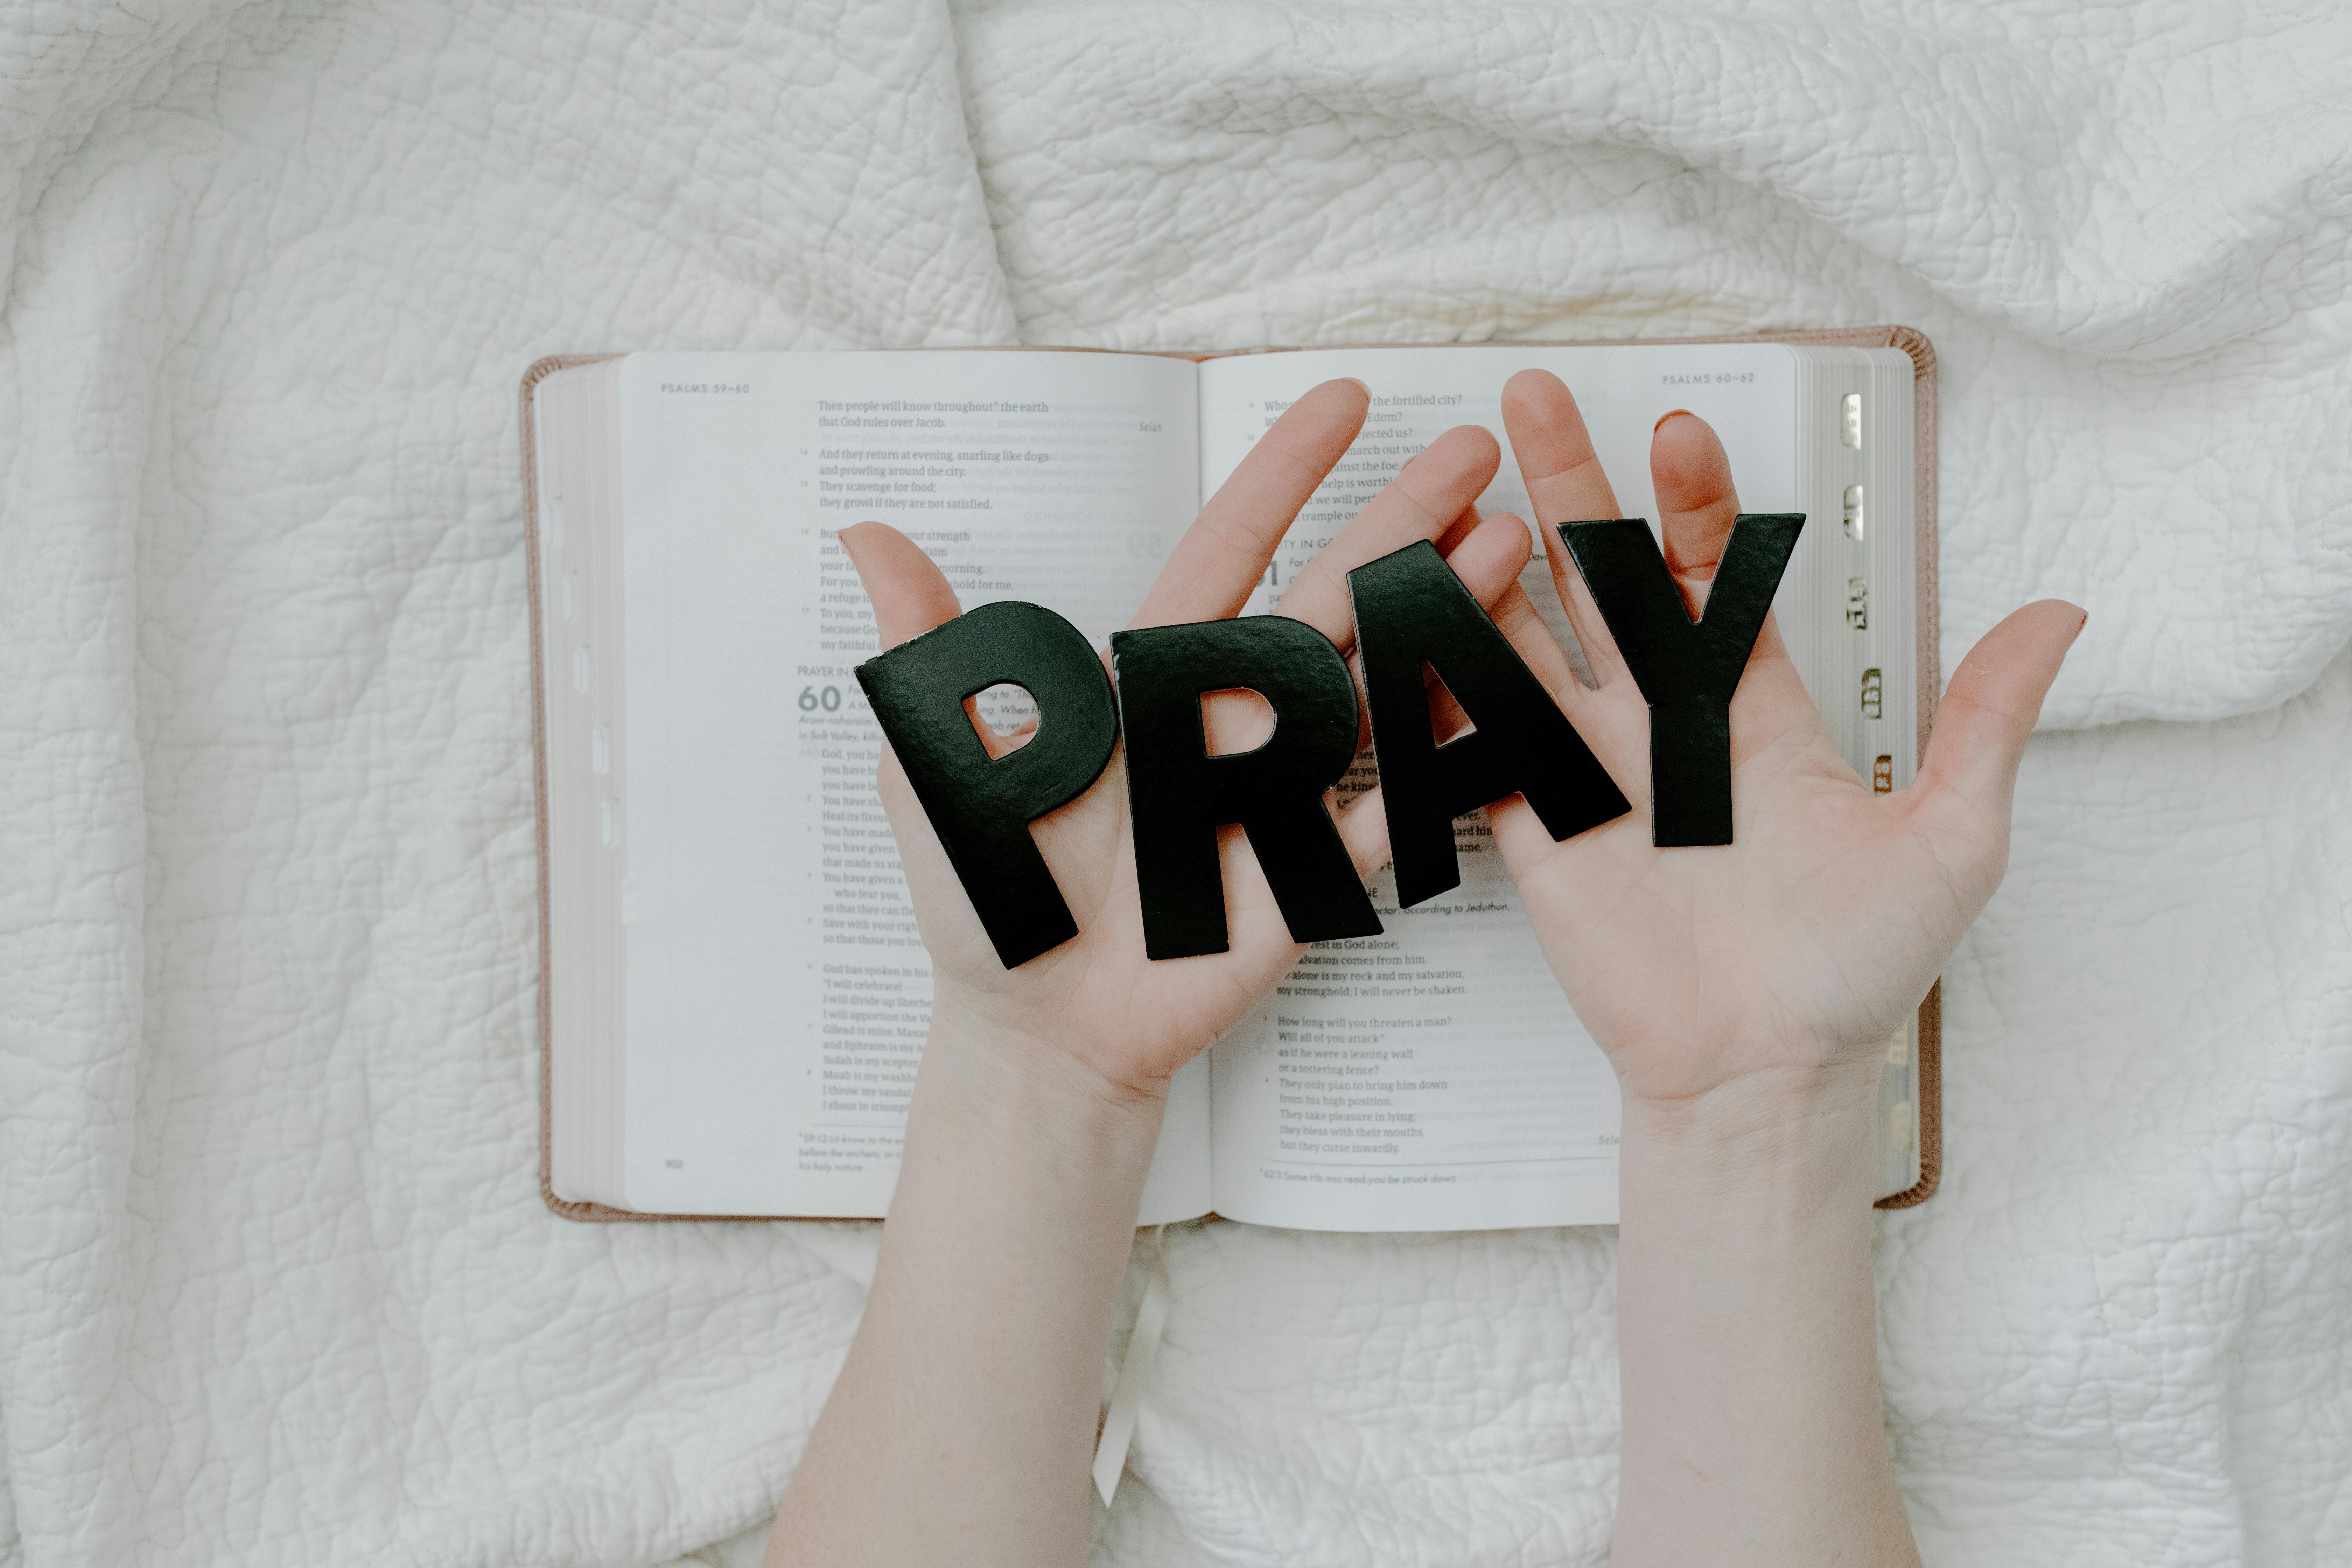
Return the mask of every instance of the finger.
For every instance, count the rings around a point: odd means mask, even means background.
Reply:
[[[2067,601],[2039,600],[2013,613],[1986,635],[1961,662],[1937,709],[1929,746],[1916,785],[1925,802],[1951,811],[1948,822],[1976,841],[1979,849],[2005,848],[2017,767],[2048,690],[2088,615]]]
[[[1369,390],[1361,381],[1347,379],[1323,383],[1305,394],[1263,434],[1182,536],[1149,593],[1132,625],[1142,627],[1230,617],[1239,612],[1297,514],[1354,440],[1369,405]]]
[[[1567,670],[1566,660],[1516,582],[1533,552],[1527,523],[1507,511],[1485,518],[1448,552],[1448,563],[1480,604],[1502,625],[1513,600],[1563,672]],[[1368,877],[1388,859],[1388,837],[1378,786],[1355,796],[1337,816],[1341,834],[1360,875]],[[1442,685],[1433,696],[1433,733],[1450,739],[1467,726],[1467,716]],[[1349,668],[1361,686],[1360,660],[1351,656]]]
[[[1701,616],[1740,507],[1727,455],[1708,422],[1686,411],[1674,410],[1654,426],[1651,465],[1668,568],[1694,621]],[[1788,655],[1774,617],[1768,612],[1750,656],[1750,664],[1787,664]]]
[[[1479,521],[1472,511],[1473,524],[1465,531],[1459,518],[1444,536],[1459,542],[1444,547],[1448,563],[1469,591],[1489,612],[1513,586],[1533,552],[1527,524],[1510,513],[1497,513]],[[1202,697],[1204,727],[1211,753],[1248,751],[1270,737],[1276,728],[1272,710],[1262,697],[1249,691],[1217,691]],[[1352,653],[1347,662],[1362,695],[1360,659]],[[1441,698],[1457,725],[1463,720],[1458,707],[1452,707],[1450,694]],[[1551,654],[1566,667],[1557,645],[1551,645]],[[1439,733],[1450,733],[1441,711]],[[1367,736],[1360,731],[1360,749]]]
[[[1490,609],[1516,582],[1532,555],[1532,544],[1527,523],[1509,512],[1497,512],[1482,520],[1444,553],[1448,564],[1480,605]]]
[[[1475,503],[1465,508],[1433,542],[1441,554],[1450,558],[1461,543],[1478,529],[1486,520],[1479,513]]]
[[[1526,523],[1509,513],[1497,513],[1480,521],[1465,533],[1458,521],[1444,537],[1457,542],[1449,545],[1441,541],[1440,547],[1450,566],[1478,603],[1490,612],[1513,585],[1533,551]],[[1364,694],[1361,650],[1359,647],[1347,653],[1347,665],[1358,687],[1363,719],[1360,725],[1359,750],[1370,743],[1369,703]],[[1465,721],[1448,693],[1440,692],[1436,712],[1440,734],[1450,733],[1446,723]]]
[[[1686,411],[1675,410],[1664,416],[1654,425],[1650,460],[1668,569],[1682,590],[1691,617],[1698,619],[1739,509],[1728,458],[1709,424]]]
[[[1588,696],[1566,655],[1524,589],[1515,580],[1487,608],[1498,629],[1563,710],[1574,715]]]
[[[887,650],[955,618],[961,612],[956,595],[940,570],[911,540],[887,525],[867,521],[840,531],[837,538],[855,566],[874,609],[882,648]]]
[[[1597,684],[1606,686],[1627,674],[1623,661],[1557,532],[1558,523],[1617,518],[1618,504],[1573,398],[1563,383],[1549,372],[1530,369],[1515,374],[1506,384],[1501,400],[1505,426],[1544,537],[1548,563],[1557,591]]]
[[[1630,710],[1593,700],[1580,684],[1565,654],[1527,594],[1514,578],[1492,599],[1480,595],[1491,617],[1544,686],[1570,714],[1580,734],[1630,800],[1645,794],[1647,715],[1638,704]],[[1389,843],[1380,790],[1376,787],[1356,796],[1338,816],[1341,833],[1360,874],[1368,877],[1389,858]],[[1498,802],[1489,815],[1498,843],[1507,837],[1524,836],[1528,846],[1552,843],[1549,832],[1528,813],[1523,828],[1508,802]],[[1440,738],[1452,739],[1466,724],[1466,716],[1445,692],[1433,703],[1433,720]]]
[[[1390,843],[1381,791],[1377,785],[1356,795],[1337,814],[1336,825],[1360,878],[1369,879],[1390,859]]]
[[[1347,580],[1349,571],[1419,540],[1436,540],[1446,534],[1492,480],[1500,462],[1499,446],[1485,428],[1470,425],[1445,431],[1407,464],[1346,528],[1308,563],[1279,603],[1276,612],[1313,625],[1344,651],[1353,645],[1353,622]]]
[[[1495,623],[1570,721],[1574,729],[1629,800],[1646,797],[1648,710],[1637,700],[1629,704],[1601,699],[1583,687],[1562,648],[1523,587],[1514,582],[1488,609]],[[1504,816],[1498,813],[1489,818],[1499,837],[1504,831]]]
[[[1533,552],[1526,523],[1509,513],[1498,513],[1484,521],[1447,554],[1447,561],[1468,591],[1491,616],[1494,606],[1512,589]],[[1469,726],[1469,721],[1450,692],[1438,683],[1433,694],[1432,714],[1435,735],[1449,740]]]
[[[841,531],[839,538],[873,604],[882,648],[887,650],[951,620],[961,615],[960,600],[938,566],[914,543],[892,527],[876,522],[863,522]],[[1036,725],[1032,721],[1024,723],[1009,735],[999,734],[980,713],[976,699],[967,699],[962,707],[989,755],[1003,756],[1024,744]]]

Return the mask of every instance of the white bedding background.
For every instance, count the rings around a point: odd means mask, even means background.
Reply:
[[[1941,357],[1945,667],[2010,605],[2056,593],[2093,612],[2024,768],[2010,879],[1948,973],[1944,1191],[1879,1232],[1889,1434],[1930,1563],[2315,1563],[2352,1557],[2352,515],[2351,26],[2327,4],[1434,5],[775,4],[614,0],[593,6],[30,0],[0,12],[0,1564],[542,1564],[750,1559],[856,1322],[872,1227],[562,1224],[536,1195],[535,910],[516,378],[540,354],[568,350],[1039,342],[1160,346],[1654,333],[1900,321],[1927,330]],[[1317,1237],[1214,1224],[1170,1233],[1176,1304],[1100,1560],[1113,1563],[1509,1565],[1605,1559],[1617,1429],[1609,1232]]]

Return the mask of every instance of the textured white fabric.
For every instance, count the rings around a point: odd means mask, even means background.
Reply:
[[[541,353],[612,346],[832,346],[1007,337],[1012,325],[962,124],[944,12],[691,2],[593,15],[545,5],[184,6],[163,14],[37,5],[0,12],[10,168],[0,642],[8,706],[0,965],[8,991],[0,1077],[0,1413],[23,1559],[54,1565],[625,1563],[677,1552],[743,1527],[776,1496],[855,1319],[856,1288],[778,1230],[555,1223],[536,1194],[536,919],[515,383]]]
[[[2094,613],[2024,772],[2011,879],[1948,973],[1946,1191],[1881,1227],[1890,1436],[1931,1563],[2295,1563],[2352,1555],[2351,1146],[2352,837],[2352,457],[2346,452],[2347,27],[2328,5],[2040,5],[1491,6],[752,5],[29,5],[0,12],[0,669],[7,691],[0,889],[0,1563],[748,1563],[856,1321],[872,1227],[568,1226],[536,1198],[534,908],[515,378],[558,350],[1014,341],[1204,346],[1909,321],[1935,338],[1942,362],[1945,662],[2015,602],[2056,592]],[[1210,1225],[1170,1231],[1175,1307],[1100,1555],[1108,1563],[1520,1564],[1605,1557],[1616,1434],[1610,1238],[1596,1232],[1355,1239]]]
[[[1014,3],[964,14],[960,49],[991,214],[1024,339],[1133,346],[1664,333],[1899,321],[1928,331],[1942,363],[1946,664],[2010,607],[2045,594],[2073,594],[2095,613],[2049,708],[2053,725],[2252,710],[2303,688],[2344,642],[2352,615],[2352,467],[2335,412],[2352,388],[2346,226],[2352,217],[2352,26],[2326,5],[2269,7],[2259,29],[2198,0],[2092,9],[2014,5],[1268,5],[1235,0],[1192,7]]]

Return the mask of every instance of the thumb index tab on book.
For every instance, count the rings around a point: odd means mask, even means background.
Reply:
[[[1729,706],[1805,521],[1804,514],[1738,514],[1722,551],[1701,617],[1694,621],[1645,519],[1563,522],[1557,527],[1622,657],[1650,708],[1653,837],[1657,847],[1725,845],[1733,842]]]

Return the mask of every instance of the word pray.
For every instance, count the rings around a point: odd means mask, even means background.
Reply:
[[[858,666],[856,675],[1003,963],[1012,969],[1076,936],[1077,926],[1029,831],[1029,824],[1076,798],[1103,773],[1121,732],[1147,955],[1156,961],[1227,951],[1228,935],[1216,834],[1223,825],[1242,826],[1295,941],[1308,942],[1378,934],[1382,929],[1323,800],[1353,762],[1362,710],[1343,655],[1318,629],[1271,615],[1118,632],[1110,639],[1116,685],[1081,631],[1037,605],[1003,601],[978,608]],[[1431,544],[1422,541],[1350,571],[1349,583],[1400,906],[1412,907],[1460,884],[1451,825],[1458,816],[1517,793],[1557,842],[1626,814],[1629,803],[1527,664]],[[1653,840],[1661,847],[1732,842],[1729,705],[1804,521],[1802,514],[1741,514],[1726,545],[1701,619],[1693,622],[1644,520],[1562,523],[1558,530],[1650,710]],[[1209,753],[1201,698],[1234,688],[1259,694],[1276,713],[1274,736],[1246,753]],[[962,705],[998,683],[1024,688],[1038,708],[1037,731],[1017,751],[991,758]],[[1473,727],[1442,745],[1433,738],[1423,665],[1443,680]]]

